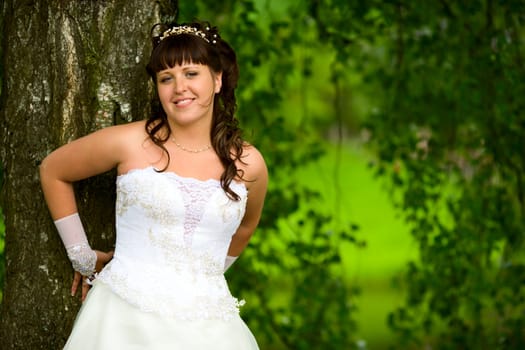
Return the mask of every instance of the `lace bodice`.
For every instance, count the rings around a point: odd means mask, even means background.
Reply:
[[[242,198],[238,202],[228,198],[222,189],[219,181],[213,179],[205,181],[182,177],[172,172],[156,172],[153,167],[131,171],[117,178],[116,222],[117,237],[114,257],[98,276],[99,280],[109,285],[116,294],[143,310],[183,319],[206,319],[229,318],[238,313],[239,301],[231,296],[223,272],[224,262],[231,239],[239,225],[245,211],[247,192],[244,184],[232,182],[231,188]]]

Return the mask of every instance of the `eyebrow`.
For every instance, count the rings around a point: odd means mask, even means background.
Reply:
[[[195,69],[200,69],[204,66],[203,65],[190,63],[192,64],[185,64],[181,65],[181,69],[184,71]],[[171,72],[167,71],[172,68],[174,67],[172,67],[170,68],[166,68],[158,72],[157,71],[157,75],[166,74],[171,74]]]
[[[194,64],[190,64],[186,65],[183,65],[181,66],[183,70],[188,69],[201,68],[202,65]]]

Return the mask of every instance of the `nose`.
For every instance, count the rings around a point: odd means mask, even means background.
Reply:
[[[175,85],[175,92],[178,94],[185,92],[187,88],[185,80],[180,78],[176,80]]]

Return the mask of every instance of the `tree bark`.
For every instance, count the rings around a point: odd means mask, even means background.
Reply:
[[[4,167],[4,181],[1,200],[6,226],[6,274],[2,307],[0,311],[0,340],[2,349],[57,349],[63,346],[80,305],[79,298],[70,296],[72,269],[48,212],[40,188],[37,166],[49,152],[61,145],[102,127],[144,118],[149,112],[149,105],[152,88],[144,68],[151,48],[149,37],[150,28],[164,17],[175,14],[177,1],[131,0],[80,1],[52,0],[4,0],[2,7],[2,93],[0,103],[0,119],[1,161]],[[114,174],[106,174],[80,183],[76,186],[80,213],[92,246],[96,249],[110,250],[114,243]]]

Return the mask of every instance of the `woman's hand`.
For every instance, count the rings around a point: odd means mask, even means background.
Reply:
[[[82,280],[82,286],[81,299],[83,303],[91,286],[88,282],[90,282],[90,276],[82,276],[79,272],[75,271],[75,272],[71,289],[71,294],[73,297],[76,293],[79,285]],[[105,252],[95,250],[97,256],[97,260],[95,268],[96,273],[100,272],[105,265],[113,258],[113,251]]]

